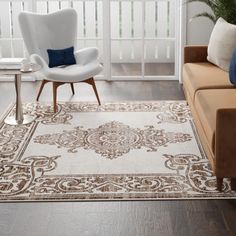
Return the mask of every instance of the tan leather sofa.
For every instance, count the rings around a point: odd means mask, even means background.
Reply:
[[[228,73],[207,61],[207,46],[186,46],[184,50],[183,82],[183,86],[186,98],[192,112],[194,120],[201,142],[215,174],[217,178],[217,186],[219,191],[222,191],[223,178],[231,178],[231,189],[236,191],[236,88],[230,83]]]

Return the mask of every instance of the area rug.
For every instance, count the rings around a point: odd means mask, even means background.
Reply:
[[[32,123],[27,125],[11,126],[1,121],[0,132],[0,201],[50,201],[95,200],[148,200],[167,199],[236,198],[236,193],[230,190],[229,181],[225,180],[223,190],[220,194],[216,189],[216,179],[212,172],[210,165],[203,151],[196,132],[190,111],[185,101],[157,101],[153,102],[130,102],[104,103],[101,107],[94,103],[85,102],[73,103],[58,103],[58,113],[53,113],[51,104],[31,103],[24,105],[24,113],[36,115],[37,119]],[[15,114],[13,106],[6,115]]]

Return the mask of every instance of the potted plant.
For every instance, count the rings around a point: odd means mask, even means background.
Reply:
[[[206,11],[195,15],[193,18],[202,17],[206,17],[208,18],[215,23],[218,19],[218,18],[222,17],[224,19],[228,22],[232,24],[236,24],[236,0],[187,0],[187,3],[196,2],[200,2],[204,3],[210,7],[212,11],[212,13],[206,12]]]

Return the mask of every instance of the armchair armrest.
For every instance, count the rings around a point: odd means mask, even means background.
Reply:
[[[208,61],[207,60],[207,52],[208,46],[185,46],[184,49],[184,63],[204,62]]]
[[[236,108],[231,108],[227,109],[220,109],[217,111],[216,118],[216,136],[215,145],[215,173],[217,177],[232,177],[236,178],[236,124],[235,126],[236,118]]]
[[[94,47],[89,47],[87,48],[86,48],[79,50],[74,53],[75,55],[76,60],[77,64],[81,64],[84,65],[92,61],[93,61],[97,60],[98,56],[98,49]]]
[[[30,57],[30,61],[31,61],[41,66],[43,70],[47,70],[49,69],[48,65],[44,59],[42,57],[37,54],[32,54]]]

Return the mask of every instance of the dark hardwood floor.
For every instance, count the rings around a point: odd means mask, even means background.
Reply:
[[[138,201],[108,202],[104,201],[100,202],[55,202],[33,203],[0,203],[0,236],[186,236],[231,236],[236,235],[236,200],[193,200],[189,201],[185,200],[160,201]],[[102,102],[110,101],[147,100],[180,100],[184,98],[181,86],[176,81],[136,82],[97,82],[97,86]],[[78,84],[75,86],[76,92],[75,96],[71,96],[70,86],[66,85],[59,88],[58,95],[58,100],[65,101],[95,101],[95,97],[91,88],[85,84]],[[7,107],[14,99],[14,83],[0,83],[0,114],[2,114]],[[36,92],[39,84],[27,82],[22,84],[22,97],[23,101],[34,101],[36,97]],[[49,83],[43,92],[40,101],[52,101],[52,89]]]

